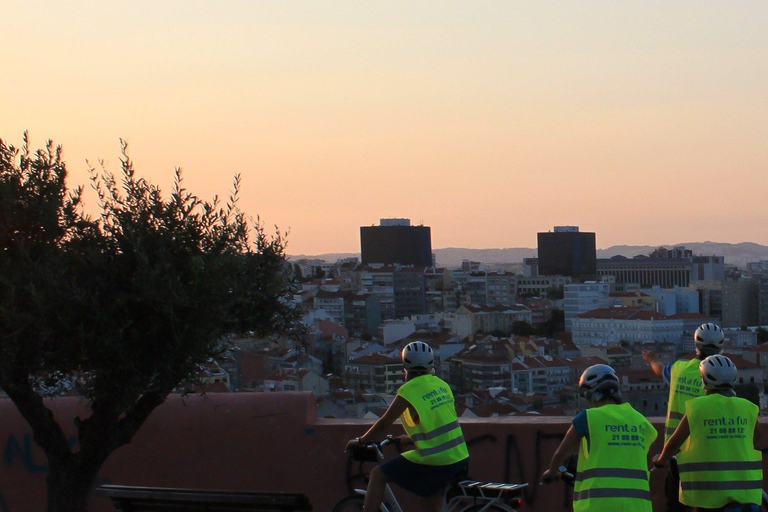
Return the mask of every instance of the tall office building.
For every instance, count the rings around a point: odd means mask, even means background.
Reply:
[[[597,274],[597,267],[595,233],[579,232],[579,228],[575,226],[555,226],[554,232],[538,233],[538,275],[560,275],[583,279],[593,277]]]
[[[573,319],[578,315],[596,309],[610,307],[610,284],[601,282],[588,282],[577,284],[564,284],[564,298],[563,305],[565,321],[565,330],[571,332]]]
[[[379,226],[360,227],[361,249],[361,259],[363,265],[378,264],[390,264],[408,265],[428,267],[432,267],[431,229],[427,226],[410,226],[410,219],[381,219]]]

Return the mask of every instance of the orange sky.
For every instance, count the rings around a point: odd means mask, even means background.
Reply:
[[[271,225],[290,230],[288,253],[359,252],[359,226],[377,224],[382,217],[406,217],[432,227],[433,247],[536,247],[536,233],[562,224],[596,232],[598,248],[619,244],[665,244],[704,241],[768,243],[768,2],[621,2],[411,1],[365,2],[139,1],[133,2],[4,0],[0,12],[0,137],[18,145],[25,129],[37,147],[50,138],[63,145],[72,185],[87,183],[86,161],[106,160],[110,169],[118,172],[119,138],[127,139],[138,172],[168,191],[175,167],[182,167],[188,188],[202,197],[226,196],[235,172],[243,176],[242,209]]]

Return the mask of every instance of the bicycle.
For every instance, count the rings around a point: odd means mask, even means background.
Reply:
[[[503,483],[485,482],[465,479],[463,475],[451,482],[443,506],[443,512],[515,512],[522,504],[522,498],[523,488],[527,487],[528,483]],[[350,450],[349,459],[361,463],[368,462],[376,462],[384,458],[382,448],[388,445],[397,445],[400,441],[392,435],[381,441],[367,443],[363,446]],[[354,488],[355,493],[340,500],[333,508],[333,512],[362,512],[366,489]],[[380,508],[381,512],[404,512],[389,484],[386,484],[384,500]]]

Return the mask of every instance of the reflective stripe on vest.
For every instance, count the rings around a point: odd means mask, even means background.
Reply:
[[[758,470],[762,469],[762,461],[737,461],[735,462],[709,462],[687,463],[679,463],[678,466],[679,471],[686,471],[690,472],[695,471],[715,471]]]
[[[459,428],[459,421],[455,421],[450,423],[426,433],[419,433],[412,436],[412,441],[426,441],[441,435],[449,432],[454,429]]]
[[[593,468],[578,473],[576,479],[578,482],[592,478],[601,478],[605,477],[618,478],[626,478],[647,479],[647,474],[646,470],[615,468]]]
[[[464,437],[462,435],[458,437],[453,439],[434,447],[421,449],[419,451],[423,456],[434,455],[449,450],[455,447],[465,443]]]
[[[651,495],[650,491],[642,489],[610,488],[594,488],[574,493],[574,500],[584,500],[596,498],[629,498],[645,500],[651,501]]]
[[[762,490],[762,478],[761,480],[743,481],[703,481],[681,482],[681,486],[683,490],[702,491],[745,490],[753,490],[755,489]]]

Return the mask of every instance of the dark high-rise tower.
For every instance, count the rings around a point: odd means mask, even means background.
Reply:
[[[431,230],[426,226],[410,226],[410,219],[382,219],[379,226],[360,227],[361,249],[361,256],[362,264],[394,264],[420,266],[428,267],[432,265]]]
[[[595,233],[579,232],[579,228],[575,226],[555,226],[554,232],[538,233],[538,269],[539,275],[557,275],[570,276],[576,278],[586,278],[593,277],[597,274]]]

